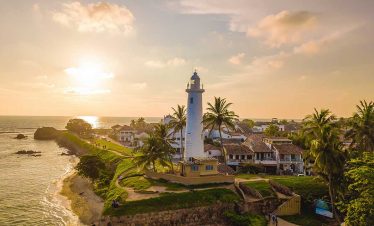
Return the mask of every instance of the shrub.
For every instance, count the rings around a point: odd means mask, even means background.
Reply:
[[[256,174],[264,172],[264,166],[261,164],[260,164],[249,163],[245,164],[241,166],[240,171],[241,173],[252,174]]]

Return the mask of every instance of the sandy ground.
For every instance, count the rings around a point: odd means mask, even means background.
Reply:
[[[70,201],[72,211],[79,216],[80,221],[84,224],[89,225],[93,222],[97,221],[101,218],[101,214],[103,210],[103,200],[99,197],[93,192],[92,185],[89,180],[78,175],[75,173],[65,179],[63,183],[61,194],[67,197]]]

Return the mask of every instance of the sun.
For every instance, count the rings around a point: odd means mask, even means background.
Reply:
[[[81,94],[90,94],[107,92],[108,90],[103,90],[103,85],[104,81],[110,79],[114,77],[113,73],[104,71],[103,65],[100,61],[91,59],[87,60],[81,60],[78,66],[74,67],[70,67],[65,69],[65,73],[69,76],[73,87],[69,89],[70,91]]]

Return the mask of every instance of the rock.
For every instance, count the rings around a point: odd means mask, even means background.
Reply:
[[[18,134],[15,138],[16,139],[25,139],[28,137],[22,134]]]
[[[66,155],[67,156],[74,155],[70,153],[65,153],[63,152],[59,155],[63,156]]]
[[[39,151],[35,151],[31,150],[25,151],[27,150],[21,150],[19,151],[18,151],[14,154],[23,154],[30,155],[34,155],[39,154],[36,156],[40,156],[42,155],[38,153],[42,153]]]
[[[61,132],[52,127],[41,127],[43,128],[38,128],[34,134],[34,139],[37,140],[51,140],[56,139],[59,135],[60,133]]]

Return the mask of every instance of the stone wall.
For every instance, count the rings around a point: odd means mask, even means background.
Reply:
[[[227,225],[224,220],[224,212],[229,210],[233,211],[235,208],[235,204],[217,203],[215,205],[185,209],[172,210],[168,211],[146,213],[142,214],[138,214],[129,216],[111,217],[104,217],[101,221],[96,223],[96,225],[129,226],[141,226],[145,225],[150,226],[158,226],[162,225],[164,226],[181,225],[185,226],[208,225],[218,225]]]

